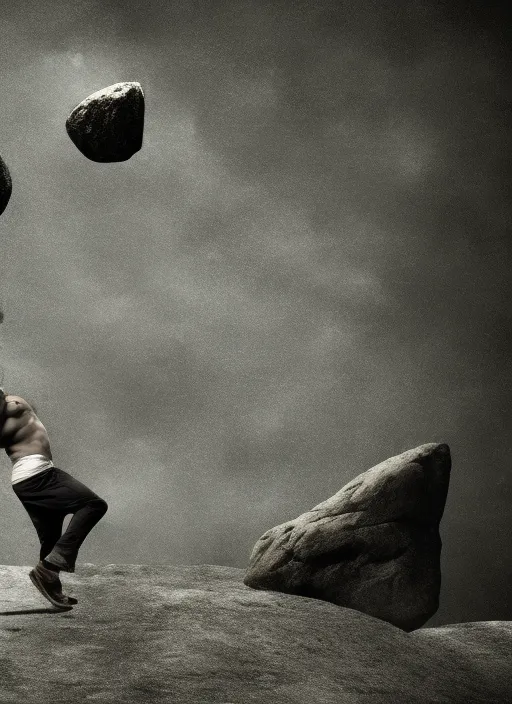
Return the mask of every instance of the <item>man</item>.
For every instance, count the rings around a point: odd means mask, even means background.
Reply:
[[[63,594],[59,574],[60,570],[74,572],[78,551],[86,536],[107,511],[108,505],[104,500],[66,472],[54,466],[47,432],[31,405],[21,397],[8,394],[0,386],[0,447],[5,450],[12,463],[12,489],[27,511],[36,529],[41,546],[39,563],[29,573],[30,579],[39,591],[54,605],[67,610],[78,601]],[[73,514],[66,531],[62,534],[63,521],[67,514]]]

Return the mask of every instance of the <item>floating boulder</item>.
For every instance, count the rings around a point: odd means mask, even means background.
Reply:
[[[75,107],[66,121],[66,129],[70,138],[83,155],[95,162],[117,162],[127,160],[142,147],[144,120],[144,95],[139,82],[123,82],[114,84],[92,94]]]
[[[440,566],[441,541],[439,527],[447,496],[451,464],[450,451],[446,444],[426,444],[384,461],[359,475],[333,496],[297,518],[270,529],[255,544],[244,579],[245,585],[258,589],[272,590],[324,600],[374,616],[408,631],[419,628],[438,610],[441,579]]]
[[[0,156],[0,215],[3,213],[10,199],[12,191],[12,183],[10,174],[7,166]]]

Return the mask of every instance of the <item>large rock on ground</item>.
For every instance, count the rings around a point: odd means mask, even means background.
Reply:
[[[12,191],[12,183],[10,174],[7,166],[0,156],[0,215],[3,213],[10,199]]]
[[[0,703],[49,704],[77,702],[105,704],[447,704],[504,704],[512,702],[512,623],[503,620],[420,629],[410,634],[368,615],[318,600],[274,592],[251,590],[242,583],[243,570],[223,566],[103,565],[77,564],[76,573],[60,573],[64,590],[80,599],[72,611],[58,613],[31,584],[27,574],[32,566],[0,566]]]
[[[256,542],[243,583],[253,588],[273,590],[325,600],[375,616],[408,631],[422,626],[438,610],[441,579],[440,568],[441,539],[439,533],[439,525],[446,501],[451,464],[449,447],[444,444],[426,444],[386,460],[358,476],[333,496],[297,518],[270,529]]]
[[[142,147],[144,120],[144,96],[141,86],[138,82],[124,82],[109,86],[90,95],[72,111],[66,122],[66,129],[69,136],[78,149],[89,159],[98,162],[117,162],[127,160]]]

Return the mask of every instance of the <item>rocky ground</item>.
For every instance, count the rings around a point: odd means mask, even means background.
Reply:
[[[255,590],[243,584],[244,570],[220,566],[106,565],[78,564],[75,574],[61,574],[64,591],[80,599],[72,611],[59,612],[37,592],[27,576],[31,566],[0,566],[0,702],[36,703],[103,702],[107,703],[170,702],[177,704],[245,704],[252,702],[271,704],[303,704],[480,703],[512,703],[512,622],[487,622],[421,629],[410,633],[368,615],[316,599],[275,592]]]

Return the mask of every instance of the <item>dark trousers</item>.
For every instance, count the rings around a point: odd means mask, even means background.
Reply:
[[[108,505],[105,501],[83,484],[61,469],[55,467],[12,485],[13,490],[27,511],[37,532],[41,546],[40,559],[45,559],[68,572],[74,572],[78,551],[86,536],[107,511]],[[73,514],[66,531],[62,533],[63,521],[67,514]]]

